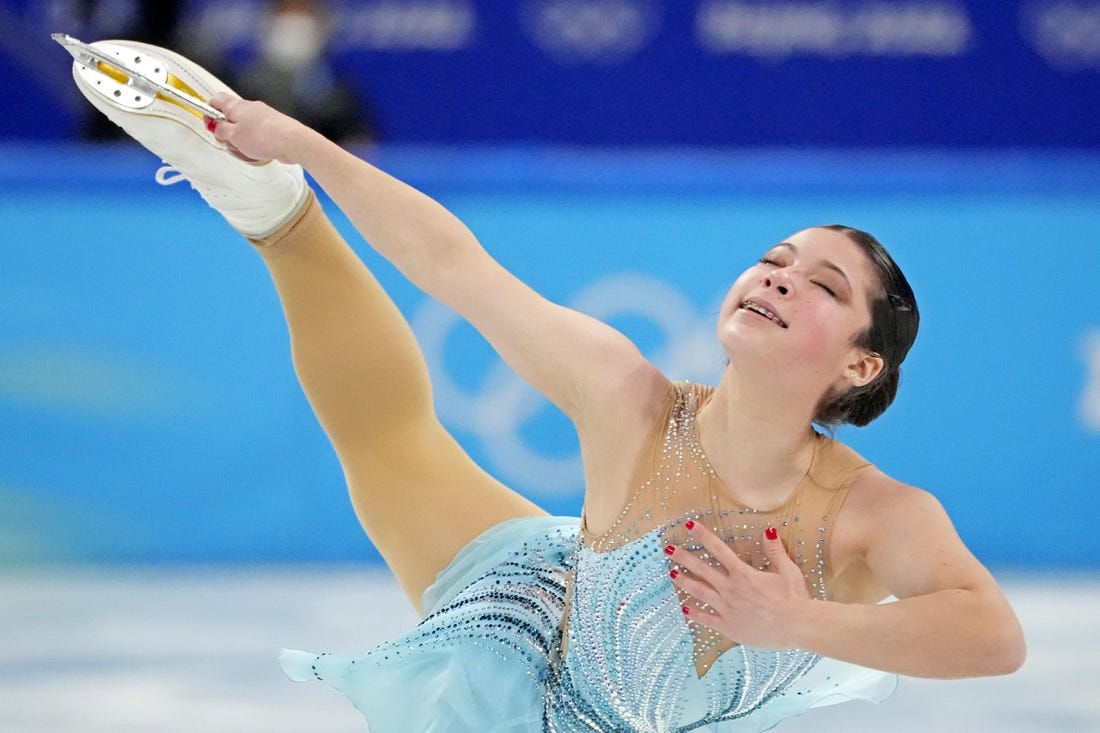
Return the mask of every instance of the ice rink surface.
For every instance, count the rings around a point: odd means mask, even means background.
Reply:
[[[340,695],[323,684],[294,684],[283,677],[275,659],[281,646],[316,651],[354,651],[398,635],[417,619],[389,574],[374,567],[244,568],[43,569],[0,574],[0,638],[4,651],[0,669],[0,731],[7,733],[196,733],[364,732],[368,729],[356,710]],[[782,733],[851,731],[1045,733],[1100,731],[1100,575],[1003,576],[1003,584],[1025,627],[1031,653],[1022,671],[1009,677],[959,681],[933,681],[903,678],[897,693],[881,706],[857,703],[816,710],[774,729]]]

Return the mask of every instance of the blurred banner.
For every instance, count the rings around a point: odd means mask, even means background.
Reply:
[[[314,22],[298,16],[273,22],[275,2],[194,0],[170,3],[129,0],[0,0],[0,55],[8,99],[15,98],[22,114],[0,116],[0,137],[59,139],[79,134],[85,108],[67,78],[68,57],[47,39],[50,32],[63,31],[90,41],[116,37],[156,39],[208,65],[240,89],[298,111],[354,101],[369,136],[392,142],[488,143],[542,141],[583,145],[1013,146],[1098,147],[1100,137],[1100,0],[817,0],[766,2],[759,0],[370,0],[313,3]],[[276,78],[295,89],[276,91]]]
[[[715,382],[724,364],[713,331],[719,302],[733,280],[771,245],[804,226],[839,221],[872,231],[888,245],[916,288],[923,330],[905,366],[898,402],[876,424],[839,434],[891,475],[934,492],[947,507],[964,537],[984,561],[1017,567],[1099,567],[1100,544],[1088,540],[1100,510],[1100,205],[1100,159],[1093,155],[858,153],[585,153],[553,150],[385,148],[372,153],[379,164],[437,197],[465,220],[501,262],[549,297],[609,321],[632,337],[670,377]],[[0,147],[0,214],[7,235],[0,251],[0,561],[11,563],[51,560],[174,562],[358,560],[376,558],[354,520],[338,466],[294,379],[278,300],[256,255],[186,185],[162,190],[152,180],[158,161],[132,143],[101,147]],[[582,489],[576,442],[568,422],[508,371],[467,325],[411,287],[367,249],[338,215],[337,224],[361,250],[412,322],[431,364],[439,412],[467,449],[494,474],[558,513],[578,513]]]

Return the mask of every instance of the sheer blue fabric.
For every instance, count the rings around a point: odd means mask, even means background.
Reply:
[[[797,651],[774,652],[738,647],[724,653],[703,677],[698,678],[692,659],[693,639],[668,576],[657,533],[609,553],[595,553],[580,546],[578,518],[545,517],[510,520],[488,530],[461,552],[424,595],[425,618],[411,633],[366,652],[348,656],[284,651],[279,661],[292,680],[321,679],[345,693],[365,716],[373,733],[405,731],[527,731],[707,731],[718,733],[765,730],[812,707],[855,699],[879,701],[894,691],[895,676]],[[565,607],[568,573],[578,570],[565,654],[561,655],[561,620]]]

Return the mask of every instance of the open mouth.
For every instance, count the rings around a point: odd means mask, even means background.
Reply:
[[[782,328],[788,328],[788,324],[770,310],[751,300],[746,300],[741,304],[741,308],[758,314],[774,322]]]

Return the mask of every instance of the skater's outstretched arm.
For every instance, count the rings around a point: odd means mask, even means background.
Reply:
[[[599,321],[544,299],[490,257],[467,227],[439,203],[332,143],[316,132],[260,102],[245,101],[225,94],[210,100],[229,117],[217,126],[216,137],[250,157],[301,163],[347,215],[369,244],[425,292],[450,306],[477,328],[511,367],[574,420],[582,430],[592,420],[617,422],[634,416],[623,411],[649,412],[664,394],[664,379],[625,336]]]

